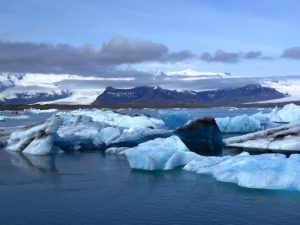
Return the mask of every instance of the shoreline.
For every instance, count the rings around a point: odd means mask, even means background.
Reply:
[[[53,108],[61,110],[91,109],[95,108],[102,109],[100,108],[112,109],[121,109],[126,108],[139,109],[150,108],[154,109],[185,108],[233,108],[231,107],[240,108],[261,108],[278,107],[282,107],[287,104],[293,103],[296,104],[300,104],[300,101],[289,101],[291,102],[268,103],[243,103],[233,104],[235,103],[229,104],[133,104],[110,104],[88,105],[82,105],[78,104],[74,105],[64,104],[46,104],[40,105],[42,104],[22,105],[0,105],[0,111],[8,110],[13,111],[17,111],[31,108],[38,109],[53,109]]]

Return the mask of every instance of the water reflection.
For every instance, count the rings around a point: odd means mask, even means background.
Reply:
[[[19,167],[30,169],[34,169],[45,172],[56,172],[57,170],[55,164],[55,155],[41,155],[41,156],[25,154],[17,152],[15,152],[7,151],[10,153],[11,159],[12,164]]]

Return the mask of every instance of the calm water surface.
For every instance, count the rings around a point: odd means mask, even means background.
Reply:
[[[285,191],[266,191],[246,189],[233,184],[221,183],[208,176],[199,175],[178,169],[169,171],[147,172],[131,170],[126,159],[112,156],[106,156],[99,152],[71,154],[61,154],[43,157],[15,154],[10,153],[2,149],[0,153],[0,225],[41,225],[45,224],[58,225],[66,224],[79,225],[99,224],[107,225],[114,224],[159,225],[170,224],[174,225],[181,224],[235,224],[239,225],[268,224],[300,224],[300,193]]]

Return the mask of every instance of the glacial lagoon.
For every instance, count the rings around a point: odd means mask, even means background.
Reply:
[[[180,168],[167,171],[145,171],[130,169],[128,162],[124,157],[109,155],[100,152],[68,153],[43,156],[39,156],[10,152],[0,149],[0,222],[5,225],[16,224],[29,224],[33,225],[46,224],[58,225],[65,221],[71,224],[195,224],[299,224],[300,192],[288,190],[263,190],[242,188],[234,184],[219,182],[210,176],[202,175],[186,171]],[[195,118],[205,116],[223,117],[257,113],[261,109],[192,109],[187,111]],[[8,119],[0,123],[1,127],[10,127],[42,122],[52,114],[34,114],[28,113],[29,118],[16,120]],[[158,118],[157,110],[148,109],[143,111],[137,110],[123,110],[127,113],[138,114],[144,112]],[[10,116],[10,112],[2,112],[1,115]],[[263,112],[271,112],[270,108]]]

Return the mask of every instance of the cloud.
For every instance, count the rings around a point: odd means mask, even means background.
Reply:
[[[250,51],[246,53],[245,52],[244,57],[246,59],[256,59],[262,56],[262,53],[259,51]]]
[[[200,56],[201,60],[205,61],[206,62],[216,62],[231,63],[235,63],[239,61],[239,53],[227,52],[226,52],[222,50],[218,50],[213,54],[206,52],[204,53]]]
[[[296,47],[291,47],[284,50],[281,56],[281,57],[285,58],[296,59],[300,59],[300,46],[294,46]]]
[[[67,73],[87,75],[100,75],[111,74],[116,72],[116,67],[125,64],[133,64],[152,61],[164,63],[167,62],[174,62],[183,61],[188,59],[194,57],[194,54],[187,50],[176,52],[170,52],[165,45],[144,40],[136,39],[129,39],[122,37],[115,37],[110,40],[100,45],[87,44],[80,47],[76,47],[66,44],[59,44],[57,45],[41,43],[33,43],[11,42],[0,41],[0,70],[3,72],[22,72],[45,73]]]
[[[214,53],[210,53],[206,52],[201,55],[200,58],[201,60],[209,63],[213,62],[230,63],[237,63],[241,60],[271,60],[274,58],[266,56],[262,56],[262,55],[261,51],[238,52],[227,52],[223,50],[218,50]]]

